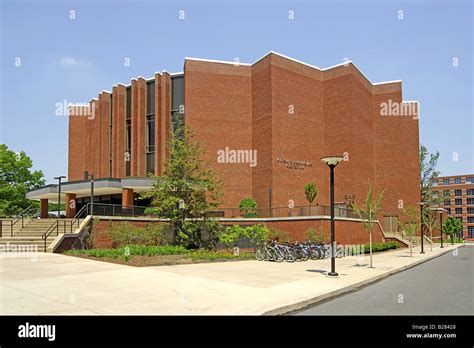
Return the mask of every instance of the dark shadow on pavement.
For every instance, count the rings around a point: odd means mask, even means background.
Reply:
[[[327,273],[327,271],[325,270],[307,270],[305,271],[311,272],[318,273],[326,275]]]

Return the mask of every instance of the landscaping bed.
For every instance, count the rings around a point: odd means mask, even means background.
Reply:
[[[213,262],[234,261],[238,261],[254,259],[254,254],[250,252],[241,252],[238,256],[234,256],[233,253],[223,250],[212,251],[206,250],[188,250],[180,246],[155,246],[129,245],[131,246],[111,249],[70,250],[65,252],[66,255],[74,256],[94,260],[122,264],[139,267],[150,266],[158,266]]]

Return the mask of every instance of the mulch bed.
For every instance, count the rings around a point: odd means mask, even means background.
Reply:
[[[136,255],[130,256],[129,260],[127,261],[122,258],[96,257],[85,254],[74,254],[76,255],[67,254],[65,255],[92,260],[126,265],[138,267],[157,266],[163,266],[187,264],[206,263],[244,261],[249,259],[244,258],[226,259],[226,258],[210,260],[211,259],[197,259],[193,260],[192,258],[181,255],[165,255],[143,256]]]

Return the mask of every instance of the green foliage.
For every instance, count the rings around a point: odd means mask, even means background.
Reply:
[[[252,244],[257,246],[263,244],[263,242],[268,241],[270,234],[270,232],[268,228],[264,226],[259,224],[260,225],[256,225],[250,226],[244,229],[244,236],[245,236],[249,239]]]
[[[318,193],[316,186],[313,182],[309,182],[304,186],[304,190],[305,196],[308,201],[310,206],[312,206],[311,205],[315,199]]]
[[[448,217],[443,224],[443,231],[446,235],[450,236],[450,238],[453,244],[455,242],[454,239],[459,240],[457,239],[462,239],[455,236],[457,234],[461,232],[462,232],[463,226],[461,222],[461,221],[454,217]]]
[[[440,172],[436,170],[437,162],[439,158],[439,152],[433,153],[430,154],[426,146],[421,145],[420,150],[420,176],[421,198],[423,202],[427,203],[428,206],[432,206],[436,204],[438,200],[433,196],[431,188],[433,179],[437,178]]]
[[[242,227],[238,225],[233,225],[229,227],[223,232],[220,234],[219,239],[222,243],[228,247],[232,245],[236,242],[242,237],[248,238],[253,245],[260,245],[264,242],[269,240],[271,234],[270,230],[266,226],[260,225],[255,225],[246,227]],[[285,232],[279,231],[280,233]]]
[[[418,210],[415,206],[411,205],[403,209],[403,210],[405,217],[406,222],[399,221],[399,224],[401,228],[404,232],[406,236],[410,238],[414,236],[420,224],[419,221],[419,215]]]
[[[23,151],[16,153],[8,148],[6,144],[0,144],[0,217],[5,217],[17,214],[33,203],[24,197],[28,191],[41,187],[45,184],[44,176],[41,171],[31,171],[33,164],[31,159]]]
[[[166,255],[175,255],[186,254],[190,251],[181,246],[157,246],[135,245],[131,245],[112,249],[99,249],[77,250],[72,250],[66,251],[66,254],[83,254],[88,255],[94,257],[101,258],[105,257],[115,259],[121,257],[123,257],[127,262],[130,256],[143,256]]]
[[[398,243],[394,242],[387,242],[385,243],[376,243],[372,244],[372,251],[374,252],[387,251],[385,250],[397,249],[400,247]],[[370,244],[365,244],[364,247],[364,253],[368,253],[370,250]]]
[[[219,241],[223,244],[228,248],[235,245],[240,238],[243,234],[243,228],[238,225],[234,225],[227,227],[219,236]]]
[[[269,231],[269,239],[275,240],[284,243],[290,241],[289,234],[285,231],[274,228],[270,228]]]
[[[314,228],[308,228],[306,231],[306,236],[309,241],[316,243],[325,243],[324,228],[321,226],[317,232]]]
[[[190,220],[184,221],[182,227],[185,232],[179,231],[178,234],[178,238],[179,244],[191,249],[198,249],[200,248],[213,249],[219,240],[219,237],[222,227],[216,219],[206,218]]]
[[[165,242],[165,237],[164,233],[165,225],[156,223],[150,223],[141,228],[138,227],[128,222],[124,223],[116,223],[109,221],[108,228],[108,236],[112,241],[114,247],[120,247],[132,244],[139,244],[148,246],[159,245]]]
[[[255,200],[251,198],[246,198],[242,200],[241,200],[239,204],[239,208],[241,212],[241,215],[246,218],[255,218],[259,217],[259,212],[255,209],[257,208],[257,204]]]
[[[227,251],[222,250],[212,251],[201,249],[193,251],[189,254],[192,260],[207,260],[230,259],[243,259],[254,258],[254,253],[241,253],[237,256]]]
[[[203,152],[198,143],[194,141],[191,129],[187,127],[176,130],[169,144],[170,157],[166,163],[164,175],[155,178],[153,189],[141,196],[151,198],[153,209],[147,209],[146,213],[169,219],[173,235],[173,243],[196,248],[206,245],[211,245],[217,241],[215,223],[208,218],[206,213],[220,204],[219,199],[222,195],[220,182],[207,164],[201,159]],[[209,232],[207,242],[202,238],[205,231]],[[203,220],[199,222],[189,222],[189,218]]]
[[[363,228],[369,232],[371,232],[374,223],[377,219],[377,215],[381,209],[381,204],[384,194],[384,190],[377,193],[377,195],[374,191],[372,187],[369,182],[365,203],[363,207],[360,207],[354,203],[353,208],[354,210],[361,220]]]

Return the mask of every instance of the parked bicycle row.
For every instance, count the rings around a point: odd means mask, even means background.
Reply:
[[[255,256],[258,261],[270,261],[281,262],[285,260],[288,262],[303,261],[310,259],[316,260],[317,259],[322,259],[330,257],[331,249],[331,245],[329,244],[313,243],[309,241],[302,243],[297,242],[293,243],[279,243],[275,241],[270,241],[269,243],[265,243],[262,247],[256,250]],[[344,256],[344,252],[337,252],[335,257],[340,257]]]

